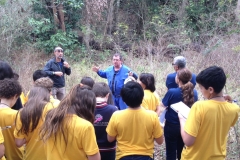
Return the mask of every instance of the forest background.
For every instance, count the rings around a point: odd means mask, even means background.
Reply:
[[[52,53],[55,46],[61,46],[64,50],[65,57],[71,66],[72,70],[72,74],[66,78],[68,91],[74,85],[78,83],[83,76],[89,76],[93,78],[97,81],[105,81],[90,70],[93,65],[98,65],[103,69],[112,64],[111,57],[113,53],[119,52],[123,55],[124,63],[137,73],[148,72],[153,73],[156,79],[157,91],[161,99],[166,92],[165,81],[167,74],[173,72],[172,63],[174,57],[181,54],[187,58],[187,67],[196,74],[208,66],[215,65],[223,67],[227,75],[227,84],[224,90],[225,94],[230,94],[239,104],[240,96],[240,78],[239,74],[240,68],[240,0],[0,0],[0,59],[9,62],[14,69],[20,76],[19,80],[23,87],[25,94],[32,86],[32,73],[37,69],[42,69],[45,64],[53,55]],[[229,132],[227,152],[227,159],[240,159],[240,121]],[[156,147],[155,151],[156,159],[165,159],[164,145]],[[201,93],[199,92],[200,99],[203,99]]]

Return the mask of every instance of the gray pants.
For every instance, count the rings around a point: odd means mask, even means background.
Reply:
[[[56,99],[60,100],[61,101],[65,96],[65,87],[59,88],[53,87],[52,90],[52,96]]]

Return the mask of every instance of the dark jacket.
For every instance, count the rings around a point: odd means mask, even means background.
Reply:
[[[43,69],[53,81],[53,87],[59,88],[64,87],[65,87],[65,81],[64,74],[70,75],[71,73],[71,68],[67,68],[63,66],[64,59],[61,59],[62,67],[62,69],[58,63],[57,61],[56,63],[56,59],[55,57],[51,59],[47,62],[47,63]],[[58,76],[53,74],[53,72],[56,72],[59,71],[63,72],[63,76]]]
[[[19,97],[16,102],[12,108],[13,109],[15,110],[19,110],[23,107],[22,104],[20,97]]]

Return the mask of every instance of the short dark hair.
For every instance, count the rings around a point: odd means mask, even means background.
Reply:
[[[106,83],[102,82],[98,82],[94,84],[92,90],[95,94],[96,97],[107,97],[105,96],[111,92],[108,85]]]
[[[144,96],[144,92],[143,89],[140,84],[136,82],[130,81],[131,82],[127,82],[124,86],[121,91],[121,96],[123,100],[127,105],[128,106],[131,108],[136,108],[140,106],[142,102]]]
[[[119,58],[122,62],[122,55],[120,53],[116,53],[112,56],[115,57],[119,57]]]
[[[33,74],[33,80],[34,82],[38,79],[45,77],[47,77],[48,76],[46,72],[42,70],[36,70]]]
[[[152,92],[154,92],[156,90],[155,85],[155,80],[154,76],[150,73],[141,73],[140,78],[139,76],[139,80],[147,87],[144,89],[147,89],[151,91]]]
[[[220,93],[224,87],[226,83],[226,76],[223,69],[220,67],[216,66],[212,66],[203,70],[197,75],[196,79],[197,83],[201,85],[206,89],[209,89],[207,88],[211,87],[213,88],[215,93]]]
[[[14,74],[12,69],[8,63],[3,61],[0,61],[0,80],[3,80],[5,78],[14,78]]]
[[[22,88],[18,81],[13,79],[9,79],[7,78],[3,80],[0,80],[0,99],[3,98],[9,99],[15,96],[15,95],[20,96],[22,92]]]
[[[80,82],[81,83],[84,85],[86,85],[92,88],[95,82],[94,81],[91,77],[88,77],[86,76],[82,78]]]

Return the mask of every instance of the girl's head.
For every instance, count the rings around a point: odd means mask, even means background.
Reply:
[[[154,76],[150,73],[142,73],[139,78],[139,82],[141,86],[142,86],[145,91],[145,89],[147,90],[151,90],[149,91],[154,92],[156,90],[155,85],[155,80]]]
[[[22,88],[18,81],[14,80],[15,79],[11,79],[5,78],[7,79],[0,80],[0,98],[1,100],[6,99],[10,100],[11,98],[12,102],[12,103],[10,107],[11,107],[15,104],[17,99],[20,95],[22,92]]]
[[[14,74],[12,69],[8,63],[3,61],[0,61],[0,80],[3,80],[5,78],[14,78]]]
[[[91,77],[83,77],[81,81],[80,82],[81,84],[86,85],[92,88],[95,82],[94,81]]]
[[[185,84],[191,81],[192,77],[192,73],[186,68],[184,68],[177,71],[176,79],[175,80],[178,85],[179,83],[180,80],[182,84]]]
[[[92,89],[95,94],[96,97],[99,97],[104,98],[109,95],[110,91],[111,92],[108,85],[106,83],[102,82],[98,82],[94,84]]]
[[[46,105],[50,100],[50,94],[48,89],[44,87],[33,87],[30,91],[28,98],[28,100],[23,109],[20,110],[20,119],[22,123],[22,124],[21,128],[16,128],[18,129],[18,133],[20,132],[27,135],[31,132],[34,131],[38,124],[42,116],[43,110]]]
[[[193,89],[194,91],[194,86],[190,81],[192,78],[192,73],[186,68],[184,68],[177,71],[176,79],[175,77],[176,82],[182,90],[183,101],[187,106],[191,107],[193,105],[194,101],[194,94]]]
[[[89,86],[79,84],[74,87],[71,90],[67,96],[63,100],[59,105],[60,107],[64,107],[68,108],[68,111],[72,110],[74,111],[76,115],[89,121],[92,122],[94,121],[94,115],[93,117],[95,107],[96,105],[96,98],[94,93]]]
[[[63,134],[65,143],[66,145],[68,141],[68,133],[73,131],[68,131],[68,127],[66,125],[70,123],[64,123],[66,119],[66,121],[71,121],[71,117],[67,115],[75,114],[80,117],[93,123],[94,121],[94,111],[96,104],[96,98],[94,93],[89,86],[86,86],[81,84],[77,84],[77,85],[73,87],[66,97],[61,101],[58,107],[49,111],[46,116],[45,121],[40,132],[40,137],[45,141],[53,135],[56,139],[57,134]]]
[[[114,105],[113,98],[112,100],[112,95],[111,91],[109,87],[106,83],[102,82],[97,82],[99,83],[95,83],[93,86],[93,89],[92,89],[95,94],[96,98],[97,97],[105,98],[105,100],[107,103],[108,104]]]

